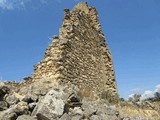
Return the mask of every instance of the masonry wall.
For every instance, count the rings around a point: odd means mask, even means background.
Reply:
[[[47,48],[45,54],[44,59],[35,66],[34,73],[30,76],[34,80],[39,80],[48,77],[54,80],[58,81],[62,84],[74,84],[81,88],[85,86],[92,88],[93,91],[99,94],[105,91],[109,91],[112,95],[117,96],[117,89],[114,70],[112,59],[112,56],[105,41],[105,38],[102,32],[101,27],[98,20],[98,15],[96,9],[93,7],[89,7],[86,2],[82,2],[75,6],[72,11],[65,9],[64,12],[65,16],[60,31],[59,37],[54,37],[52,44]]]

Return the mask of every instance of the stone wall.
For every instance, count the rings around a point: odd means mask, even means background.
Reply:
[[[37,81],[47,77],[57,81],[62,84],[74,84],[81,88],[81,87],[85,88],[90,88],[94,92],[98,94],[98,95],[105,91],[109,91],[112,95],[117,96],[117,89],[114,70],[111,53],[108,48],[107,44],[106,44],[104,35],[102,32],[101,27],[99,23],[97,11],[94,7],[89,7],[86,2],[82,2],[77,5],[71,11],[68,9],[64,9],[64,18],[60,32],[59,36],[54,36],[52,44],[47,48],[43,60],[34,66],[34,73],[30,76],[33,81]]]

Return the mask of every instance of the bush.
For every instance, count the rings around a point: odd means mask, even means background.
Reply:
[[[128,98],[128,101],[133,102],[139,102],[141,97],[141,94],[134,94],[133,96]]]
[[[157,92],[153,95],[155,95],[155,98],[158,102],[160,99],[160,93],[158,92]]]
[[[103,91],[101,95],[101,98],[106,100],[110,103],[111,103],[115,104],[119,102],[118,96],[111,95],[113,94],[109,91]]]

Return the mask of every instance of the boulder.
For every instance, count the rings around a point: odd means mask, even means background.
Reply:
[[[3,112],[1,113],[0,114],[0,120],[16,120],[17,116],[17,114],[13,112],[9,113],[5,113]]]
[[[97,110],[98,109],[96,105],[97,105],[96,102],[86,99],[83,99],[82,104],[83,102],[82,107],[82,108],[84,111],[85,116],[88,117],[93,116],[91,115],[96,114]]]
[[[75,107],[75,108],[71,110],[71,115],[70,113],[71,119],[72,120],[80,120],[84,118],[84,114],[81,108],[79,107]]]
[[[117,112],[114,106],[107,106],[107,105],[103,103],[104,104],[98,104],[97,109],[96,115],[100,116],[102,119],[108,119],[109,120],[109,119],[113,120],[117,120],[118,119],[117,114]]]
[[[28,104],[25,102],[22,101],[20,102],[11,108],[12,112],[13,111],[18,115],[29,114],[28,110],[29,112],[29,109]]]
[[[15,95],[10,95],[8,96],[7,96],[5,100],[10,106],[16,104],[20,101]]]
[[[16,120],[38,120],[28,115],[21,115],[23,116],[19,116]]]
[[[64,92],[62,90],[58,89],[54,89],[49,92],[47,94],[44,98],[40,100],[35,108],[32,113],[32,116],[37,116],[38,120],[47,120],[59,118],[61,115],[62,117],[63,111],[64,113],[64,108],[65,104],[63,100],[61,99],[64,94]]]
[[[64,114],[63,114],[59,120],[71,120],[71,117],[66,113]]]
[[[22,97],[22,101],[29,103],[32,103],[34,100],[30,97],[32,96],[27,95],[26,96],[25,95],[23,99]]]
[[[10,89],[8,88],[10,87],[6,86],[3,82],[0,82],[0,101],[2,101],[4,96],[6,95],[4,94],[8,94]]]
[[[13,105],[8,109],[1,112],[0,113],[0,120],[16,120],[17,116],[19,115],[28,114],[28,107],[27,103],[20,101],[22,102],[17,103],[19,104]]]
[[[8,108],[8,104],[4,101],[0,101],[0,111],[6,110]]]

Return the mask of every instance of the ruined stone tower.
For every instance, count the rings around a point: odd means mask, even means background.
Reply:
[[[60,29],[59,37],[54,35],[52,44],[47,48],[45,52],[44,59],[34,66],[34,72],[31,76],[32,81],[37,81],[45,78],[49,78],[52,80],[57,81],[62,84],[74,84],[81,88],[82,86],[87,88],[91,88],[94,92],[99,94],[105,91],[110,92],[113,96],[117,96],[117,89],[114,70],[111,53],[105,41],[104,33],[103,35],[100,24],[98,18],[97,10],[93,7],[88,6],[86,2],[81,2],[72,9],[74,10],[64,9],[64,19],[62,25]]]

